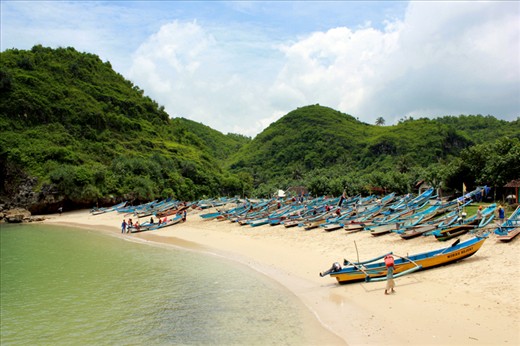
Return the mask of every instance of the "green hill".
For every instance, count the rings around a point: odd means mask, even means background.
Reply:
[[[450,116],[434,119],[406,119],[393,126],[379,126],[362,123],[351,116],[327,107],[315,105],[298,108],[278,120],[253,139],[237,134],[223,134],[205,125],[183,118],[171,119],[161,106],[145,95],[143,91],[114,71],[109,63],[92,54],[78,52],[72,48],[49,49],[38,45],[29,50],[7,50],[0,54],[0,202],[27,207],[36,212],[55,211],[60,204],[72,208],[111,204],[121,200],[140,202],[169,197],[186,200],[227,195],[269,196],[275,189],[304,184],[312,194],[341,194],[345,188],[349,194],[394,191],[400,193],[410,192],[418,181],[423,180],[436,187],[456,190],[464,182],[469,189],[477,183],[499,187],[520,176],[520,120],[508,122],[490,116],[472,115]]]
[[[509,122],[497,119],[491,116],[469,116],[412,119],[405,120],[394,126],[377,126],[360,122],[353,117],[330,108],[317,105],[311,105],[294,110],[272,124],[237,153],[230,161],[229,168],[234,172],[248,172],[254,179],[255,187],[265,186],[265,191],[272,190],[276,184],[280,187],[294,185],[315,186],[322,193],[340,194],[345,186],[350,186],[354,192],[369,192],[367,188],[371,186],[386,187],[393,189],[409,190],[412,183],[420,179],[427,167],[443,162],[450,162],[461,155],[468,148],[485,143],[491,143],[502,138],[520,139],[520,121]]]
[[[53,49],[36,46],[31,51],[9,50],[1,53],[0,84],[0,176],[3,182],[0,192],[4,199],[17,200],[41,207],[61,203],[90,206],[96,202],[111,203],[115,197],[139,201],[165,197],[175,197],[181,199],[195,199],[207,195],[234,194],[243,190],[239,179],[222,170],[221,159],[248,142],[249,138],[231,134],[225,135],[206,126],[184,119],[170,119],[162,107],[148,97],[136,86],[113,71],[109,63],[103,62],[95,55],[78,52],[72,48]]]

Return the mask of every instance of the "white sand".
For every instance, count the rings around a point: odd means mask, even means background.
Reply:
[[[394,234],[374,237],[367,232],[349,234],[343,230],[328,232],[318,229],[307,231],[297,227],[287,229],[282,226],[242,226],[228,221],[202,220],[197,214],[211,212],[190,210],[187,222],[160,230],[127,235],[120,235],[120,225],[124,215],[113,212],[92,216],[86,210],[51,216],[45,223],[57,223],[103,230],[126,237],[132,237],[150,241],[168,243],[214,253],[241,262],[281,283],[296,295],[315,315],[324,326],[351,345],[373,344],[384,345],[431,345],[520,345],[520,239],[507,243],[497,242],[493,233],[477,253],[468,259],[447,266],[415,273],[396,279],[396,294],[384,295],[385,282],[340,285],[331,277],[319,277],[319,272],[329,268],[334,261],[342,263],[343,259],[357,260],[356,244],[360,260],[370,259],[389,251],[401,255],[412,254],[448,246],[453,241],[439,242],[433,237],[422,237],[406,241]],[[466,234],[462,240],[472,237]]]

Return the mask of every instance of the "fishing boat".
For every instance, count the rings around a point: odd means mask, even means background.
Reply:
[[[107,212],[116,211],[120,210],[122,208],[126,205],[127,201],[125,201],[110,207],[94,208],[89,212],[93,215],[97,215],[102,214]]]
[[[364,230],[369,231],[372,236],[380,236],[382,235],[391,233],[392,231],[396,231],[399,229],[400,225],[399,223],[394,223],[396,224],[387,224],[374,226],[366,227]]]
[[[508,233],[498,235],[496,238],[498,240],[504,242],[508,242],[512,240],[517,236],[520,234],[520,227],[516,227],[518,228],[511,229],[506,232]]]
[[[459,217],[456,210],[451,212],[436,219],[431,222],[420,224],[410,228],[403,230],[399,230],[395,233],[398,233],[402,239],[408,240],[409,239],[415,238],[421,235],[426,235],[429,233],[438,229],[443,229],[451,227],[456,222]]]
[[[329,275],[337,279],[338,283],[342,284],[362,281],[369,282],[386,280],[387,270],[383,258],[390,254],[397,257],[394,262],[394,278],[419,270],[428,269],[452,263],[471,256],[477,252],[487,238],[487,235],[473,237],[460,243],[460,238],[450,246],[431,251],[409,256],[399,256],[391,252],[373,259],[362,262],[352,262],[345,259],[343,267],[336,261],[330,269],[320,273],[322,277]]]
[[[343,228],[343,225],[340,223],[326,223],[328,224],[324,224],[320,225],[321,228],[326,231],[329,232],[337,230]]]
[[[368,223],[368,224],[363,223],[351,222],[353,223],[345,224],[343,226],[344,230],[350,233],[354,233],[356,232],[363,231],[365,226],[370,225],[372,224]]]
[[[146,222],[142,224],[138,226],[134,225],[128,227],[127,230],[132,233],[137,233],[147,231],[157,228],[153,228],[159,224]]]
[[[181,214],[177,214],[174,218],[168,219],[167,219],[165,223],[164,221],[153,226],[148,229],[150,230],[154,230],[161,229],[167,227],[172,226],[176,224],[181,223],[183,220],[183,218]]]
[[[520,206],[516,208],[516,209],[507,220],[503,222],[500,226],[495,229],[494,232],[497,236],[497,240],[504,242],[508,242],[512,240],[520,234]]]
[[[301,218],[297,218],[299,219],[295,219],[285,220],[280,223],[283,224],[285,228],[289,228],[297,226],[302,222]]]
[[[493,213],[496,208],[496,204],[491,204],[485,208],[482,212],[482,219],[477,219],[477,215],[474,215],[461,223],[452,227],[442,230],[438,230],[433,233],[437,240],[441,241],[445,241],[456,237],[466,233],[471,230],[482,227],[491,221],[494,217]]]
[[[399,229],[396,233],[398,233],[402,239],[408,240],[409,239],[415,238],[421,235],[423,235],[429,232],[436,230],[437,226],[438,225],[432,224],[426,224],[403,231],[403,233],[399,233]]]

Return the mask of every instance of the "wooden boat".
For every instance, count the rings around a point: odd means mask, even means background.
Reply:
[[[179,213],[183,212],[183,211],[188,209],[191,207],[191,203],[186,203],[188,204],[172,206],[171,208],[162,210],[154,213],[156,217],[161,218],[167,217]]]
[[[339,223],[331,223],[327,224],[324,224],[320,225],[321,228],[326,231],[329,232],[337,230],[343,228],[343,225]]]
[[[496,239],[503,242],[508,242],[514,239],[514,238],[520,234],[520,228],[515,228],[513,229],[508,231],[506,234],[500,235],[497,236]]]
[[[261,218],[249,221],[248,223],[251,227],[255,227],[268,224],[269,220],[269,218],[268,217],[265,217]]]
[[[297,226],[298,226],[302,221],[301,217],[300,219],[295,219],[282,221],[281,224],[283,224],[285,228],[289,228]]]
[[[329,216],[331,216],[331,212],[327,211],[325,211],[320,214],[312,217],[308,219],[304,222],[299,225],[300,226],[304,227],[305,230],[311,230],[320,227],[321,225],[325,225]]]
[[[445,241],[456,237],[464,234],[478,227],[479,220],[474,219],[465,223],[453,226],[449,228],[442,230],[436,231],[433,233],[438,241]]]
[[[520,232],[520,206],[516,208],[516,209],[506,221],[502,223],[503,224],[496,228],[494,232],[497,236],[497,240],[504,242],[508,242],[514,239]]]
[[[487,238],[486,236],[477,236],[462,242],[458,239],[450,246],[431,251],[409,256],[400,256],[393,254],[396,258],[394,262],[394,278],[410,273],[414,271],[427,269],[452,263],[471,256],[477,252]],[[363,281],[381,281],[386,279],[387,270],[383,258],[392,252],[363,262],[351,262],[344,259],[344,267],[339,266],[337,261],[332,268],[324,272],[320,273],[321,277],[328,275],[337,279],[338,283],[342,284]]]
[[[399,230],[399,223],[395,223],[397,224],[387,224],[383,225],[373,226],[373,228],[368,227],[364,229],[368,231],[369,231],[371,235],[376,236],[380,236],[386,234],[388,234],[395,230]]]
[[[93,215],[97,215],[102,214],[107,212],[116,211],[122,208],[126,205],[127,201],[125,201],[110,207],[100,208],[94,208],[89,212]]]
[[[457,221],[458,217],[457,211],[454,210],[433,220],[426,223],[422,223],[410,228],[403,230],[397,231],[401,238],[406,240],[410,239],[415,238],[421,235],[427,235],[433,231],[439,229],[444,229],[450,227]]]
[[[364,230],[364,227],[368,224],[362,223],[351,223],[343,225],[344,230],[352,233],[362,231]]]
[[[428,225],[424,225],[410,229],[407,230],[402,233],[399,234],[401,238],[406,240],[410,239],[415,238],[428,232],[435,230],[438,227],[434,224],[426,224]]]
[[[326,219],[324,218],[322,219],[321,219],[304,223],[303,226],[305,230],[311,230],[320,227],[320,225],[324,224],[326,223]]]
[[[491,204],[485,208],[482,212],[482,219],[477,219],[475,214],[469,218],[461,224],[442,230],[438,230],[433,233],[438,241],[445,241],[456,237],[466,233],[471,230],[481,227],[487,223],[494,218],[493,213],[496,207],[496,204]]]
[[[159,225],[156,223],[144,223],[138,227],[132,226],[128,227],[128,230],[132,233],[137,233],[147,231],[154,229],[156,229],[153,227]]]
[[[150,230],[155,230],[167,227],[172,226],[181,222],[182,222],[182,215],[178,214],[174,217],[175,218],[169,219],[165,222],[155,225],[150,228]]]

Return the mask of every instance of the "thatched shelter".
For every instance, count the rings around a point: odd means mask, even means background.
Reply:
[[[504,187],[509,189],[513,189],[514,193],[512,196],[514,196],[515,203],[518,204],[519,198],[520,179],[516,179],[507,183]],[[509,196],[511,196],[510,194]]]

